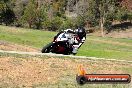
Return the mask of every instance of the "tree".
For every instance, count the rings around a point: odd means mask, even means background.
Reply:
[[[13,11],[12,2],[8,0],[1,0],[0,3],[0,23],[5,23],[3,24],[9,25],[14,22],[15,16],[14,12]]]
[[[38,29],[44,28],[43,27],[44,20],[45,22],[48,18],[47,13],[48,15],[49,5],[49,4],[41,2],[43,1],[37,0],[30,0],[24,11],[24,14],[22,18],[22,21],[28,23],[30,29],[32,27]]]
[[[54,13],[55,16],[59,16],[59,17],[63,16],[64,13],[66,9],[67,1],[68,0],[53,0],[53,4],[52,5]]]
[[[101,32],[103,38],[104,34],[104,24],[109,21],[106,20],[110,20],[108,18],[110,17],[108,17],[111,12],[115,12],[112,10],[116,9],[114,8],[115,6],[116,0],[100,0],[99,2],[96,0],[97,5],[98,9],[97,8],[99,16],[99,21]],[[112,19],[111,17],[110,19]]]
[[[43,28],[43,25],[44,21],[49,20],[47,14],[49,13],[47,12],[49,8],[48,7],[47,5],[42,5],[44,6],[40,6],[37,10],[36,13],[36,17],[35,24],[33,25],[35,25],[37,29]]]
[[[59,30],[63,30],[71,28],[72,28],[77,24],[72,20],[74,19],[67,18],[63,20],[63,22],[60,27]]]
[[[100,27],[102,38],[104,35],[104,28],[106,23],[108,23],[108,21],[112,21],[110,20],[115,18],[111,18],[112,16],[109,18],[110,14],[113,13],[114,14],[115,13],[115,9],[117,6],[116,7],[117,0],[90,0],[89,5],[88,11],[88,15],[92,17],[88,17],[88,21],[89,20],[93,21],[94,20],[99,22],[97,23]]]
[[[14,12],[10,9],[9,8],[7,9],[2,11],[1,18],[2,18],[2,22],[7,25],[9,25],[14,22],[15,16]]]
[[[2,13],[3,15],[3,10],[4,10],[6,6],[4,2],[5,1],[0,1],[0,23],[1,25],[3,21],[2,17],[3,19]]]
[[[28,2],[27,0],[15,0],[14,5],[15,5],[13,9],[13,10],[15,14],[15,18],[16,16],[15,23],[14,21],[15,26],[20,27],[18,26],[22,26],[21,20],[24,13],[25,7],[27,6]]]
[[[119,22],[124,22],[122,21],[127,20],[127,16],[126,18],[127,12],[125,8],[118,8],[116,15],[116,20],[121,21]]]
[[[55,31],[60,30],[60,28],[62,24],[64,19],[60,17],[54,17],[50,23],[49,31],[50,30],[51,31]]]
[[[132,24],[132,12],[130,12],[132,11],[128,12],[128,19]]]
[[[30,0],[24,11],[24,15],[22,16],[22,20],[23,22],[27,22],[29,26],[30,29],[34,23],[36,19],[37,13],[36,15],[37,7],[34,0]]]

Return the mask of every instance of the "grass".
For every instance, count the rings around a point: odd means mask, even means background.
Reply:
[[[82,56],[99,57],[99,58],[120,59],[131,60],[132,54],[132,40],[128,39],[120,38],[110,38],[106,37],[102,38],[102,37],[91,36],[87,36],[87,40],[86,41],[79,50],[78,54],[76,55]],[[0,26],[0,40],[2,40],[19,44],[24,45],[26,45],[39,48],[40,49],[44,46],[52,41],[54,36],[58,33],[56,32],[42,31],[38,30],[26,29],[22,28],[8,27],[4,26]]]
[[[16,43],[26,45],[33,46],[39,48],[44,47],[42,46],[52,41],[52,37],[57,33],[46,31],[32,30],[30,29],[16,28],[1,26],[0,27],[0,40],[5,40],[7,41]]]
[[[34,85],[34,88],[131,88],[129,84],[91,84],[79,85],[75,82],[77,81],[64,79],[62,82],[62,80],[59,82],[55,84],[49,84],[51,83],[47,84],[44,84]]]
[[[75,69],[76,65],[80,64],[83,62],[84,62],[83,65],[87,67],[85,68],[88,68],[87,72],[90,73],[92,72],[90,71],[96,71],[97,73],[102,70],[106,72],[107,73],[109,73],[105,71],[111,70],[119,72],[121,71],[124,73],[132,74],[131,67],[131,63],[124,62],[118,63],[120,62],[109,62],[111,61],[105,62],[98,60],[94,62],[91,62],[88,60],[83,61],[82,59],[78,59],[68,58],[62,59],[64,58],[55,58],[55,63],[52,56],[52,60],[49,56],[38,57],[40,56],[29,56],[23,55],[9,54],[3,53],[5,54],[0,53],[0,58],[5,57],[10,58],[14,58],[13,59],[9,59],[8,62],[9,64],[5,65],[8,66],[8,65],[11,66],[20,67],[24,65],[32,67],[33,65],[37,66],[41,65],[42,67],[44,66],[49,67],[50,65],[50,69],[48,68],[46,70],[48,73],[51,68],[52,69],[57,73],[55,74],[59,74],[59,77],[57,77],[57,81],[54,83],[52,83],[53,79],[51,82],[42,83],[46,81],[44,80],[38,83],[30,85],[25,85],[23,82],[19,83],[18,84],[13,81],[13,79],[8,77],[8,73],[1,78],[4,78],[4,82],[2,81],[0,81],[0,87],[3,88],[24,88],[22,87],[29,88],[27,87],[34,88],[131,88],[131,83],[129,84],[86,84],[82,86],[77,84],[76,79],[77,69]],[[34,71],[39,74],[38,71],[41,71],[42,73],[43,75],[47,73],[43,73],[44,72],[42,68],[38,68],[32,71],[34,72]],[[16,78],[19,81],[25,78],[18,79],[19,77],[19,76],[22,77],[19,74],[23,73],[27,74],[25,73],[28,71],[24,70],[24,72],[21,71],[18,75]],[[48,63],[46,64],[40,64],[39,61],[43,61],[40,63]],[[67,65],[67,66],[62,67],[64,66],[61,64],[67,64]],[[17,71],[14,71],[16,69],[12,69],[12,70],[17,73]],[[36,64],[32,64],[30,63],[36,62]],[[94,69],[92,69],[96,66],[98,68]],[[28,65],[24,63],[28,63],[30,65]],[[50,62],[45,62],[49,60]],[[68,64],[66,63],[70,63],[72,64]],[[60,63],[57,62],[60,61]],[[104,65],[105,67],[105,68],[103,67]],[[58,69],[59,73],[57,71]],[[51,66],[54,65],[53,67]],[[7,78],[4,77],[6,77],[7,75]],[[9,70],[8,68],[7,70]],[[3,75],[2,73],[1,75]],[[32,76],[34,76],[33,74]],[[11,75],[10,77],[12,77]],[[37,64],[39,65],[36,65]],[[2,70],[2,67],[1,68]],[[60,69],[62,70],[59,70]]]

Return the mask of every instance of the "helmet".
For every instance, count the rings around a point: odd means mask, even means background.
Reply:
[[[82,27],[77,27],[79,28],[75,29],[75,35],[76,33],[79,37],[81,39],[86,36],[86,33],[84,28]]]

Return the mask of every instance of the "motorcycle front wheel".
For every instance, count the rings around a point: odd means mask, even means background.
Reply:
[[[52,42],[48,44],[49,45],[44,46],[42,50],[40,51],[43,53],[47,53],[52,52],[53,43]]]

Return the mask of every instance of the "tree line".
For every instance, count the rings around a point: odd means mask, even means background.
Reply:
[[[37,29],[43,29],[52,31],[61,30],[68,28],[74,28],[78,26],[85,26],[86,28],[86,24],[89,24],[91,28],[92,27],[99,27],[99,30],[100,28],[103,36],[104,34],[104,30],[110,30],[111,28],[112,23],[115,21],[123,22],[126,21],[132,21],[132,12],[131,10],[127,8],[127,6],[121,4],[121,0],[0,0],[0,24],[3,25],[10,25],[20,27],[27,27]],[[66,12],[70,13],[71,12],[76,14],[76,16],[70,17],[66,16]]]

